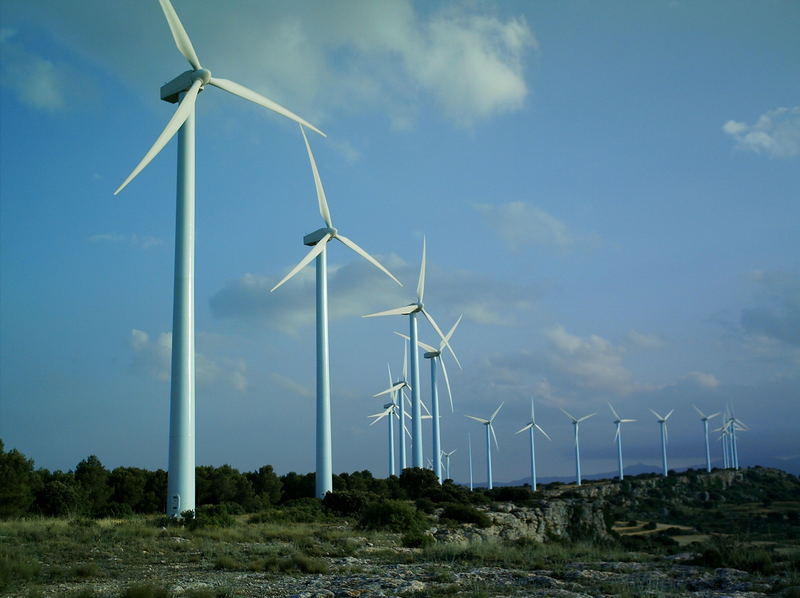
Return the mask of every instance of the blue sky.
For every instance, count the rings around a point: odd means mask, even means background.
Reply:
[[[626,462],[658,465],[657,422],[647,409],[676,412],[670,420],[670,464],[683,467],[702,463],[701,425],[690,405],[717,412],[729,401],[752,430],[739,439],[743,463],[771,463],[800,455],[795,434],[800,365],[800,263],[798,256],[800,133],[800,4],[792,2],[226,2],[175,1],[175,6],[206,68],[280,102],[325,130],[329,137],[310,136],[335,222],[342,232],[382,260],[406,285],[401,289],[339,244],[329,251],[334,471],[385,470],[385,428],[366,424],[381,404],[370,396],[385,387],[387,361],[400,368],[403,318],[363,319],[358,316],[409,302],[415,286],[423,235],[427,235],[429,266],[426,305],[444,328],[465,314],[452,343],[465,368],[449,367],[457,412],[443,415],[443,449],[457,449],[450,470],[464,481],[467,432],[473,435],[476,471],[483,467],[482,429],[462,415],[486,416],[505,400],[497,422],[496,481],[527,475],[527,444],[513,433],[524,424],[530,396],[536,397],[538,419],[554,440],[539,442],[539,475],[568,475],[573,471],[570,424],[557,407],[580,415],[598,411],[581,429],[584,473],[614,470],[610,400],[622,415],[640,420],[625,429]],[[175,189],[175,146],[173,141],[117,198],[112,193],[160,132],[175,108],[159,100],[158,87],[188,67],[174,44],[157,2],[81,0],[67,3],[5,0],[0,12],[0,438],[46,467],[68,469],[92,452],[109,466],[166,467]],[[313,470],[313,268],[270,295],[267,291],[303,256],[302,236],[322,226],[302,139],[294,124],[213,87],[197,101],[197,462],[252,469],[269,462],[281,472]],[[433,342],[431,330],[422,325],[421,339]]]

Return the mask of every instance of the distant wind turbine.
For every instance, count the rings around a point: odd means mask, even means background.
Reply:
[[[442,457],[444,457],[445,463],[444,472],[445,470],[445,479],[452,479],[450,475],[450,460],[451,456],[455,453],[457,449],[452,450],[454,451],[447,452],[442,450]]]
[[[402,431],[405,427],[405,419],[406,415],[404,389],[411,388],[408,384],[407,379],[408,343],[404,342],[402,378],[393,383],[391,379],[391,370],[390,373],[390,386],[385,390],[375,394],[374,397],[378,397],[390,393],[398,393],[399,399],[398,415],[400,422],[400,438],[399,451],[400,473],[407,467],[406,452],[406,443]]]
[[[454,411],[451,389],[445,363],[441,356],[446,344],[448,343],[461,320],[463,316],[459,317],[440,343],[438,349],[421,341],[417,342],[418,346],[425,350],[423,357],[430,360],[431,366],[431,395],[432,411],[431,415],[433,420],[432,433],[432,454],[438,456],[441,452],[441,441],[436,362],[440,361],[451,407],[451,412]],[[440,458],[435,459],[434,468],[439,483],[443,482],[441,462]],[[396,332],[401,337],[410,340],[409,336]]]
[[[486,432],[487,465],[487,473],[488,489],[493,489],[492,467],[490,432],[496,447],[499,449],[495,433],[492,425],[495,418],[505,402],[501,402],[501,403],[488,420],[468,415],[464,416],[479,422],[485,426]]]
[[[667,429],[667,421],[674,411],[674,409],[669,412],[666,416],[662,416],[650,408],[651,412],[657,417],[660,428],[661,445],[662,453],[663,476],[667,476],[668,474],[667,455],[666,448],[668,436]]]
[[[736,430],[745,431],[749,429],[745,423],[736,418],[734,410],[732,405],[729,405],[730,416],[727,421],[732,448],[732,465],[734,469],[738,470],[739,468],[738,447],[736,435]]]
[[[700,415],[704,430],[704,440],[707,472],[711,472],[711,462],[709,440],[709,432],[708,421],[721,414],[718,411],[710,415],[705,415],[696,405],[692,405],[696,412]]]
[[[597,414],[595,412],[580,418],[576,418],[563,409],[560,410],[572,421],[574,428],[575,449],[576,463],[576,470],[577,484],[578,486],[582,485],[580,461],[579,436],[579,427],[580,423]]]
[[[469,488],[471,492],[473,489],[473,469],[472,452],[471,439],[471,435],[472,434],[468,433],[468,449],[469,471]]]
[[[545,436],[549,440],[551,440],[550,436],[535,422],[534,401],[531,397],[531,412],[530,421],[522,428],[515,433],[518,434],[528,430],[529,430],[531,469],[531,488],[534,493],[537,489],[536,465],[535,456],[535,452],[534,431],[537,430]]]
[[[179,106],[151,147],[114,193],[118,194],[140,173],[178,132],[176,232],[171,367],[170,417],[167,514],[176,517],[185,511],[195,511],[195,337],[194,308],[195,218],[195,100],[206,85],[211,85],[264,107],[324,135],[320,130],[277,103],[233,81],[214,77],[201,65],[190,39],[169,0],[158,0],[177,47],[192,67],[161,87],[161,99]]]
[[[412,466],[422,468],[423,464],[422,429],[422,419],[419,376],[418,341],[418,333],[416,315],[420,311],[431,325],[450,351],[456,361],[458,361],[443,332],[423,304],[425,282],[426,260],[426,241],[423,237],[422,256],[415,302],[408,305],[376,313],[368,314],[362,317],[370,317],[394,315],[409,315],[409,335],[411,347],[411,358],[410,362],[412,401]]]
[[[316,300],[317,390],[316,452],[316,496],[321,499],[328,492],[332,491],[332,466],[329,363],[328,317],[327,268],[327,243],[332,239],[336,239],[375,266],[399,285],[403,285],[386,268],[353,241],[339,233],[333,224],[314,156],[302,125],[300,129],[305,143],[315,185],[319,210],[326,226],[305,236],[303,242],[312,248],[300,262],[280,281],[270,291],[274,291],[295,275],[311,261],[316,258]]]
[[[615,440],[617,444],[618,459],[619,477],[620,480],[624,479],[624,472],[622,455],[621,434],[621,425],[624,423],[630,423],[638,421],[634,419],[622,419],[618,414],[609,401],[609,406],[615,419],[613,423],[616,425]]]
[[[388,417],[388,476],[397,475],[395,463],[394,429],[393,416],[399,419],[398,412],[400,408],[396,398],[398,394],[398,390],[391,390],[393,386],[391,369],[388,363],[387,365],[390,388],[390,402],[384,405],[384,411],[380,413],[368,416],[375,419],[370,425],[373,425],[385,417]],[[404,423],[400,420],[400,427]],[[402,428],[401,430],[401,441],[402,439]]]

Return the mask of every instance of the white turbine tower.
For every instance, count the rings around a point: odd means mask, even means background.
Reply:
[[[537,489],[537,482],[536,469],[535,452],[534,433],[536,429],[543,434],[549,441],[551,439],[548,434],[535,422],[534,402],[532,397],[531,399],[531,419],[525,426],[516,432],[517,435],[529,429],[530,443],[531,475],[531,488],[534,493]]]
[[[563,413],[572,421],[574,428],[575,449],[576,463],[576,472],[577,484],[579,487],[582,483],[580,460],[579,437],[579,427],[580,423],[597,414],[595,412],[580,418],[576,418],[564,410],[560,408]]]
[[[620,417],[609,401],[609,406],[615,419],[613,422],[616,426],[616,430],[614,438],[617,444],[618,459],[619,477],[620,480],[624,479],[621,438],[621,425],[624,423],[630,423],[638,421],[634,419],[624,419]]]
[[[301,124],[300,128],[305,143],[315,185],[319,209],[326,226],[305,236],[303,240],[304,244],[313,247],[300,262],[280,281],[270,291],[274,291],[295,275],[311,261],[316,258],[316,357],[317,361],[316,384],[317,395],[316,408],[317,413],[316,428],[316,496],[321,499],[328,492],[332,491],[332,458],[331,435],[329,354],[328,325],[327,260],[327,243],[332,239],[336,239],[372,264],[401,286],[403,285],[379,262],[351,240],[340,234],[333,224],[316,163],[305,133]]]
[[[660,429],[662,456],[663,475],[667,477],[668,473],[667,456],[666,447],[668,439],[667,426],[667,421],[674,411],[674,409],[669,412],[666,416],[662,416],[653,410],[649,409],[657,418],[659,423]]]
[[[471,435],[472,434],[468,433],[468,450],[469,472],[469,488],[471,492],[473,489],[473,467],[472,452],[471,439]]]
[[[161,87],[161,99],[179,106],[153,145],[114,193],[116,195],[132,181],[178,132],[178,142],[176,228],[170,406],[170,424],[167,515],[179,516],[181,512],[195,509],[195,398],[194,301],[195,223],[195,103],[198,93],[207,85],[214,86],[278,113],[319,133],[323,133],[292,112],[269,99],[233,81],[214,77],[201,64],[186,32],[169,0],[159,0],[162,9],[177,47],[192,67]]]
[[[416,294],[416,302],[405,306],[363,316],[368,317],[395,315],[409,315],[409,334],[411,346],[411,359],[410,363],[412,400],[412,466],[422,468],[423,464],[422,431],[422,419],[419,376],[419,365],[417,345],[418,337],[416,314],[420,311],[435,330],[451,353],[456,361],[458,361],[444,334],[434,319],[425,308],[423,303],[425,282],[426,260],[426,242],[424,237],[421,263]]]
[[[501,403],[488,420],[468,415],[464,416],[479,422],[485,426],[486,432],[487,467],[487,483],[488,489],[493,489],[492,468],[490,432],[496,446],[499,450],[499,447],[493,427],[493,421],[505,402],[501,402]]]
[[[739,469],[738,444],[737,445],[736,430],[745,431],[749,430],[749,427],[735,416],[735,413],[732,405],[729,405],[729,417],[727,421],[730,437],[732,463],[732,467],[737,470]]]
[[[426,351],[422,356],[431,362],[431,396],[432,410],[431,415],[433,420],[432,433],[432,454],[438,456],[441,452],[441,441],[439,407],[437,380],[437,361],[440,362],[448,394],[451,409],[452,413],[454,409],[451,389],[445,363],[441,356],[443,351],[463,317],[459,317],[440,343],[438,349],[421,341],[417,342],[418,346]],[[440,483],[443,483],[441,461],[439,457],[434,463],[434,470]],[[410,340],[409,336],[396,332],[401,337]],[[461,367],[457,360],[455,361]]]
[[[445,473],[445,479],[452,479],[450,475],[450,460],[451,456],[455,453],[457,449],[453,449],[455,450],[448,452],[444,451],[443,450],[441,454],[445,461],[445,465],[444,469]]]
[[[405,396],[404,389],[411,388],[408,384],[407,379],[408,343],[404,341],[404,349],[402,375],[401,379],[393,383],[391,377],[391,370],[390,373],[390,386],[386,389],[372,396],[377,397],[391,393],[399,393],[399,397],[398,416],[400,421],[399,446],[399,454],[400,472],[406,468],[406,447],[405,438],[402,433],[405,428],[405,418],[407,414],[405,410]]]
[[[718,411],[710,415],[705,415],[696,405],[691,405],[700,416],[703,424],[706,462],[707,473],[711,471],[711,462],[709,440],[709,432],[708,421],[721,414]]]
[[[395,463],[395,450],[393,417],[399,418],[398,414],[400,407],[397,401],[398,392],[401,392],[402,386],[395,389],[389,364],[387,364],[389,385],[390,402],[384,405],[384,411],[380,413],[368,416],[376,419],[369,425],[373,425],[388,415],[388,476],[397,475]],[[404,423],[400,420],[400,427]],[[402,440],[402,427],[401,429],[401,442]],[[403,400],[401,395],[401,401]]]

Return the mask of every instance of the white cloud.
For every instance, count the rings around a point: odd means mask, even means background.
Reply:
[[[716,376],[710,373],[695,371],[688,373],[685,377],[685,380],[692,382],[702,387],[711,389],[716,388],[720,385],[720,383]]]
[[[273,382],[274,382],[283,388],[296,395],[303,398],[314,398],[315,395],[311,388],[307,387],[283,375],[276,372],[271,372],[269,375]]]
[[[12,90],[21,102],[30,106],[49,111],[57,111],[66,107],[65,90],[68,83],[67,74],[62,66],[28,50],[20,44],[14,42],[17,33],[12,29],[4,28],[0,33],[0,53],[3,59],[0,63],[0,84]]]
[[[164,241],[158,238],[150,236],[140,236],[136,234],[102,233],[98,233],[88,237],[89,241],[94,243],[99,242],[107,242],[128,244],[143,249],[147,249],[158,246],[163,245]]]
[[[136,329],[132,329],[129,341],[133,354],[132,368],[134,372],[146,375],[162,381],[169,381],[171,377],[171,354],[172,334],[168,332],[161,333],[156,340],[151,340],[149,333]],[[200,352],[195,351],[195,373],[197,382],[201,384],[210,384],[222,382],[241,392],[247,390],[246,365],[243,360],[224,358],[220,360],[214,360]]]
[[[360,114],[365,109],[378,110],[397,126],[412,126],[418,113],[432,104],[450,121],[467,126],[496,115],[521,109],[529,92],[524,70],[525,58],[538,46],[532,30],[522,17],[500,17],[491,5],[471,4],[445,7],[406,0],[379,2],[356,0],[268,3],[257,0],[239,0],[234,11],[217,3],[176,2],[176,9],[201,59],[215,74],[241,82],[320,124],[328,112],[345,110]],[[138,90],[153,84],[152,76],[165,60],[182,65],[158,7],[145,3],[129,3],[120,8],[102,0],[81,0],[77,10],[75,3],[46,3],[9,2],[9,19],[34,21],[50,29],[59,40],[68,40],[72,50],[124,76],[125,82]]]
[[[761,115],[754,124],[750,125],[742,122],[728,121],[722,127],[723,132],[734,138],[737,148],[758,153],[764,153],[777,157],[790,157],[800,155],[800,105],[792,108],[780,107],[769,111]]]
[[[516,201],[500,204],[475,204],[474,209],[484,216],[487,223],[512,250],[524,245],[533,244],[552,246],[562,249],[567,249],[575,244],[576,238],[568,229],[566,225],[555,217],[534,205],[520,201]]]
[[[640,332],[632,328],[627,335],[628,340],[639,347],[655,349],[663,347],[665,343],[661,338],[656,335],[648,335]]]

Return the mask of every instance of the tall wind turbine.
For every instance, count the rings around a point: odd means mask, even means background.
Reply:
[[[709,440],[709,432],[708,421],[721,414],[717,412],[710,415],[705,415],[696,405],[692,405],[696,412],[700,415],[704,430],[704,438],[707,472],[711,472],[711,462]]]
[[[430,360],[431,368],[431,395],[432,411],[431,415],[433,420],[432,433],[432,455],[441,455],[441,441],[439,407],[437,380],[437,371],[436,362],[440,361],[452,412],[454,411],[451,389],[445,363],[441,356],[446,344],[450,339],[462,318],[461,314],[457,320],[440,343],[438,349],[419,340],[417,345],[425,350],[423,357]],[[434,468],[439,484],[443,482],[441,459],[436,457],[434,464]],[[408,336],[401,333],[395,333],[406,339],[411,340]],[[460,363],[456,362],[460,368]]]
[[[387,394],[397,392],[399,397],[399,412],[398,416],[400,421],[399,436],[400,443],[399,450],[400,473],[406,468],[406,445],[405,438],[402,433],[405,428],[405,418],[407,415],[405,409],[405,403],[406,399],[404,390],[411,387],[408,385],[407,378],[408,344],[405,341],[403,359],[402,378],[393,383],[391,379],[391,370],[390,373],[390,386],[386,389],[372,396],[377,397]]]
[[[492,425],[495,418],[505,402],[501,402],[501,403],[488,420],[468,415],[464,416],[484,424],[485,425],[486,433],[487,466],[487,485],[488,489],[493,489],[491,448],[490,433],[494,440],[495,446],[499,449],[495,433]]]
[[[458,361],[445,336],[438,325],[423,305],[426,264],[426,242],[424,237],[421,263],[416,294],[416,302],[400,307],[363,316],[364,317],[371,317],[393,315],[408,315],[409,319],[411,354],[410,368],[411,372],[412,412],[412,466],[422,468],[424,465],[423,460],[422,437],[422,420],[419,375],[418,344],[418,333],[416,315],[420,311],[435,330],[451,353],[456,361]]]
[[[531,419],[525,426],[516,432],[517,435],[529,429],[530,443],[531,473],[531,488],[534,493],[537,489],[536,467],[535,456],[534,430],[537,430],[543,434],[549,441],[551,439],[548,434],[535,422],[534,402],[532,397],[531,399]]]
[[[444,451],[443,450],[441,454],[445,461],[445,465],[444,469],[445,473],[445,479],[452,479],[450,475],[450,460],[451,456],[455,453],[457,449],[453,449],[455,450],[448,452]]]
[[[574,428],[575,449],[576,463],[576,472],[577,484],[579,487],[582,483],[580,461],[579,438],[579,427],[580,423],[597,414],[595,412],[577,419],[563,409],[560,410],[572,421]]]
[[[176,229],[171,370],[170,421],[167,515],[179,516],[182,512],[195,509],[195,357],[194,326],[195,198],[195,102],[198,94],[207,85],[214,86],[271,110],[324,135],[321,131],[295,114],[271,100],[233,81],[214,77],[201,65],[190,39],[169,0],[159,0],[160,4],[177,47],[192,67],[161,87],[161,100],[180,104],[153,145],[114,193],[116,195],[132,181],[178,132]]]
[[[368,416],[376,419],[369,425],[373,425],[385,417],[388,417],[388,476],[397,475],[395,463],[395,452],[393,416],[399,419],[398,412],[400,407],[396,399],[401,387],[395,390],[391,390],[394,388],[390,365],[387,363],[389,386],[390,402],[384,405],[384,411],[380,413]],[[400,420],[400,433],[402,442],[402,430],[403,422]]]
[[[616,430],[614,438],[617,444],[618,459],[619,477],[620,481],[624,479],[621,439],[621,425],[624,423],[630,423],[638,420],[632,419],[625,419],[621,418],[609,401],[609,406],[615,419],[613,422],[616,426]]]
[[[295,275],[311,261],[316,258],[316,341],[317,367],[316,378],[317,398],[316,445],[316,496],[321,499],[328,492],[332,491],[332,468],[329,358],[328,325],[327,260],[327,243],[332,239],[336,239],[372,264],[401,286],[403,285],[381,264],[353,241],[339,233],[333,224],[314,156],[302,125],[300,129],[305,143],[315,185],[320,214],[326,226],[306,235],[303,240],[304,244],[313,247],[300,262],[280,281],[270,291],[274,291]]]
[[[672,409],[666,416],[662,416],[650,408],[650,411],[657,417],[660,427],[660,431],[662,454],[663,475],[668,476],[667,454],[666,450],[667,440],[667,421],[674,411]]]

